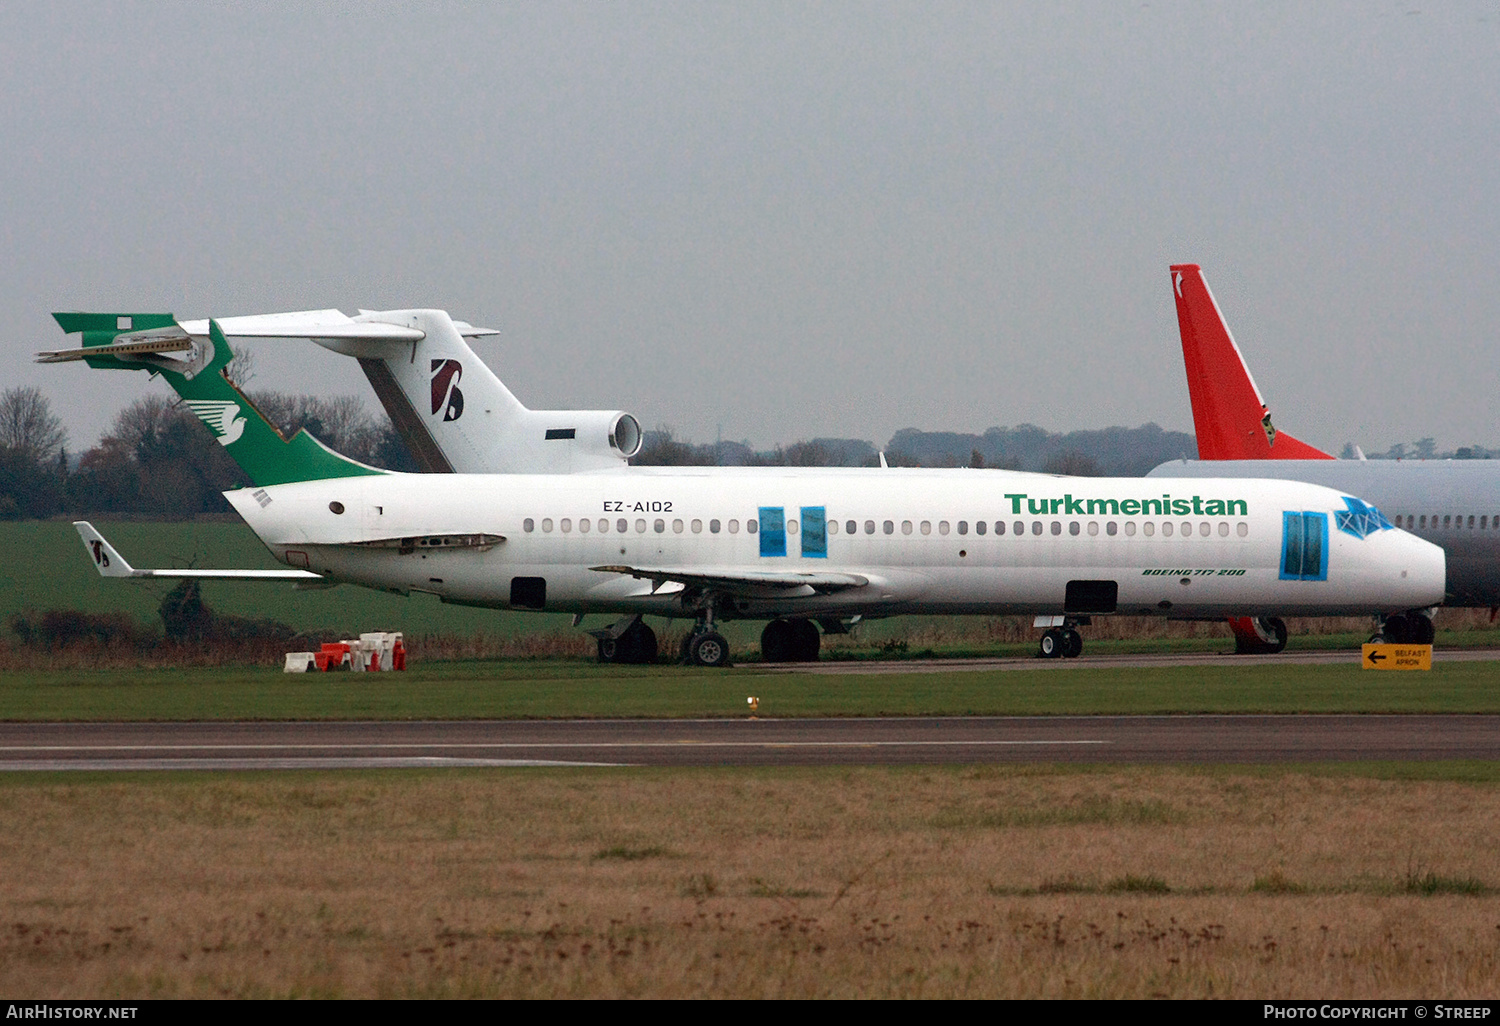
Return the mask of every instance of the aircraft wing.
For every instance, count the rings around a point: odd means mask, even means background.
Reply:
[[[189,569],[137,569],[130,565],[90,522],[80,521],[73,524],[82,539],[88,553],[102,576],[119,578],[198,579],[298,582],[308,586],[320,586],[329,584],[321,575],[303,570],[211,570]]]
[[[800,592],[805,595],[822,594],[867,586],[870,582],[865,576],[850,573],[746,570],[732,567],[637,567],[621,565],[603,565],[589,568],[595,571],[615,573],[652,581],[656,589],[670,582],[690,588],[710,589],[734,594],[762,596],[773,594],[786,596],[790,592]]]

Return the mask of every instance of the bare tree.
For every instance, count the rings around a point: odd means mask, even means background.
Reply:
[[[51,413],[49,402],[39,389],[29,387],[17,387],[6,390],[0,397],[0,445],[39,464],[55,460],[66,441],[66,433],[59,419]]]

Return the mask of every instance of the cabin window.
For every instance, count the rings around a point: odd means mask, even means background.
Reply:
[[[690,528],[693,534],[698,534],[702,533],[703,527],[703,522],[698,519],[694,519],[691,523]]]
[[[1099,526],[1098,522],[1089,522],[1087,530],[1089,535],[1092,537],[1098,535],[1099,531]]]
[[[1173,524],[1169,521],[1162,523],[1162,535],[1165,537],[1171,537],[1174,531]]]
[[[979,521],[974,524],[976,534],[981,535],[985,535],[987,530],[987,522]],[[960,532],[962,534],[963,524],[961,521],[960,528]]]
[[[1155,527],[1154,522],[1148,522],[1143,523],[1142,528],[1143,534],[1147,537],[1152,537],[1155,533]]]
[[[839,523],[835,520],[828,520],[826,523],[826,533],[830,535],[837,535],[839,532]]]
[[[628,529],[628,522],[623,518],[616,521],[615,529],[617,533],[626,533]]]
[[[523,522],[523,530],[528,533],[534,532],[535,527],[535,522],[533,518],[526,518]]]
[[[967,535],[968,531],[968,523],[965,521],[958,521],[956,527],[958,535]]]
[[[901,528],[903,535],[910,535],[913,530],[913,523],[908,520],[902,522]]]
[[[1013,532],[1017,535],[1023,535],[1025,531],[1024,523],[1020,521],[1013,522]]]
[[[721,525],[720,521],[717,519],[711,519],[709,522],[709,532],[715,534],[720,533]]]
[[[950,531],[950,524],[946,521],[940,521],[938,525],[939,534],[946,537]]]
[[[1236,528],[1238,536],[1242,538],[1247,537],[1248,533],[1248,525],[1244,522],[1238,523]]]
[[[563,518],[560,522],[560,528],[563,533],[571,533],[572,529],[572,522],[571,518]]]
[[[740,525],[737,519],[730,519],[727,525],[729,533],[735,534],[739,533]]]
[[[655,533],[664,533],[666,525],[664,520],[660,519],[655,519],[653,525]]]
[[[1060,536],[1062,532],[1062,523],[1055,521],[1051,523],[1051,534],[1055,536]]]
[[[637,519],[635,522],[635,529],[636,533],[645,533],[647,526],[646,520],[642,519]]]
[[[882,523],[883,534],[890,535],[894,533],[894,521],[887,520]]]
[[[598,521],[598,531],[601,533],[607,533],[609,529],[609,520],[601,517]]]
[[[754,534],[759,530],[759,522],[755,519],[749,519],[746,523],[746,529],[747,533]]]
[[[550,533],[553,529],[553,521],[549,518],[544,518],[541,523],[541,526],[544,533]]]
[[[930,535],[932,530],[932,525],[930,521],[923,521],[920,528],[923,535]]]
[[[1451,527],[1451,523],[1452,519],[1451,515],[1445,515],[1443,519],[1443,525],[1444,529],[1448,529]]]
[[[1134,536],[1136,533],[1136,526],[1134,522],[1126,522],[1124,525],[1124,532],[1126,536]]]
[[[858,533],[858,523],[852,519],[845,522],[845,533],[852,535]],[[873,533],[873,522],[868,522],[866,533]]]
[[[875,534],[876,527],[875,522],[872,520],[865,521],[864,530],[867,535]]]
[[[590,521],[585,518],[581,518],[578,525],[581,533],[589,533],[592,526]]]
[[[672,529],[674,534],[679,534],[683,533],[685,526],[684,522],[680,519],[675,519],[672,523]]]
[[[1420,526],[1425,529],[1427,525],[1427,516],[1423,514],[1420,518]]]
[[[1486,529],[1487,516],[1480,516],[1480,530]]]
[[[1475,518],[1472,514],[1468,519],[1468,528],[1472,530],[1475,526]]]
[[[786,530],[788,534],[796,534],[798,531],[798,521],[794,519],[786,521]]]
[[[1043,532],[1043,524],[1039,521],[1034,521],[1032,525],[1032,534],[1035,536],[1040,536]]]
[[[1222,537],[1226,537],[1229,535],[1230,529],[1227,522],[1220,522],[1218,525],[1218,534]]]
[[[1080,534],[1081,528],[1079,522],[1074,521],[1069,523],[1068,528],[1070,536],[1076,536]]]
[[[1115,522],[1111,521],[1106,523],[1105,531],[1107,535],[1112,537],[1116,535],[1118,528]]]

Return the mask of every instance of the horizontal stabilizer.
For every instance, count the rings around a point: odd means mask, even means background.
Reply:
[[[326,583],[326,579],[315,573],[302,570],[212,570],[186,569],[138,569],[131,566],[90,522],[73,522],[88,553],[102,576],[118,578],[191,579],[205,579]]]
[[[337,310],[327,310],[220,318],[214,319],[226,336],[246,338],[335,339],[367,341],[389,341],[410,343],[425,338],[425,332],[415,328],[392,324],[355,321]],[[203,337],[208,335],[208,319],[181,322],[181,326],[188,334]]]

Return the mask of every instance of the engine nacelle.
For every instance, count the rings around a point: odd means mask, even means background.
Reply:
[[[558,410],[527,410],[502,429],[502,434],[493,450],[494,458],[507,465],[512,472],[541,473],[568,473],[621,467],[640,450],[644,435],[636,418],[623,411]]]

